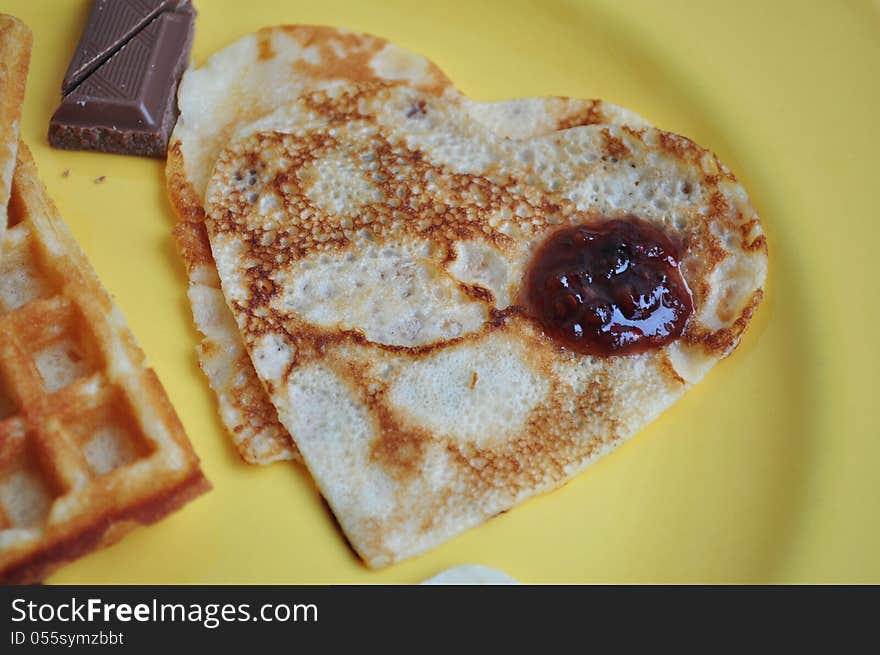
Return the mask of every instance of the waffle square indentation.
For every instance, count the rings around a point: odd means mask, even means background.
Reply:
[[[94,475],[100,476],[134,463],[153,452],[155,446],[144,436],[130,403],[119,389],[114,389],[107,392],[105,397],[95,406],[85,411],[67,427],[79,444],[86,462]]]
[[[20,528],[31,528],[42,524],[50,509],[53,498],[46,484],[33,467],[25,466],[8,472],[0,482],[0,502],[11,527]]]
[[[0,528],[34,528],[43,524],[55,500],[60,494],[51,471],[46,470],[42,464],[31,434],[13,431],[12,435],[8,430],[0,434],[0,438],[6,439],[0,470]]]
[[[99,370],[101,366],[99,349],[84,317],[76,307],[58,297],[29,306],[15,315],[17,324],[16,339],[26,349],[41,379],[46,392],[54,393]]]
[[[40,298],[50,296],[52,288],[41,267],[26,229],[23,225],[8,231],[0,260],[0,314],[14,310]]]
[[[35,364],[43,380],[46,391],[52,393],[65,387],[78,379],[86,376],[94,370],[83,351],[77,342],[69,338],[62,338],[50,344],[36,353],[34,357]]]

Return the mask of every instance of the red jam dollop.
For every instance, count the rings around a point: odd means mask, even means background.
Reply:
[[[569,226],[554,232],[537,249],[525,277],[524,298],[527,311],[541,322],[546,335],[579,352],[605,356],[637,353],[664,346],[681,335],[693,309],[692,297],[679,268],[677,248],[661,229],[633,215],[594,223]]]

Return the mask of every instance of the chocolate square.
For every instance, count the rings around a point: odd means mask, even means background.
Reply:
[[[188,64],[193,35],[195,12],[187,1],[180,10],[160,13],[66,95],[51,120],[49,130],[49,143],[57,148],[160,157],[165,156],[169,137],[177,117],[176,92],[180,78]]]
[[[175,9],[180,5],[186,3],[181,0],[95,0],[85,27],[62,84],[62,94],[67,94],[87,76],[108,59],[161,12]]]

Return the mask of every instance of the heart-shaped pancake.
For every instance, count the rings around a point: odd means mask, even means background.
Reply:
[[[337,84],[305,97],[250,128],[218,158],[207,192],[207,226],[224,291],[257,372],[313,476],[355,549],[370,566],[382,566],[419,553],[539,492],[555,488],[651,421],[734,348],[761,298],[766,269],[766,245],[760,224],[743,188],[715,156],[685,138],[650,128],[590,125],[521,141],[500,137],[451,100],[402,86]],[[563,305],[544,305],[528,284],[538,279]],[[540,277],[562,261],[565,275]]]
[[[623,123],[646,127],[645,121],[627,110],[602,101],[547,97],[482,103],[470,100],[456,91],[449,79],[431,61],[378,37],[329,27],[295,25],[265,28],[239,40],[213,55],[202,67],[186,72],[179,89],[180,116],[171,139],[166,173],[170,198],[180,220],[174,233],[190,279],[189,296],[196,325],[203,337],[198,349],[200,363],[218,399],[219,412],[242,458],[251,463],[265,464],[281,459],[298,459],[296,448],[277,416],[253,370],[232,317],[226,307],[202,221],[204,192],[217,155],[239,129],[284,107],[308,92],[343,82],[365,82],[410,85],[426,93],[440,95],[461,104],[463,110],[501,136],[525,138],[583,124]]]

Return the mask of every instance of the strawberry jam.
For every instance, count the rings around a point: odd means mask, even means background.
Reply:
[[[546,334],[562,344],[579,352],[600,355],[632,354],[663,346],[680,336],[693,309],[692,297],[679,269],[678,252],[671,240],[657,227],[632,215],[622,218],[565,227],[551,234],[537,249],[526,275],[523,298],[528,312],[540,321]]]

